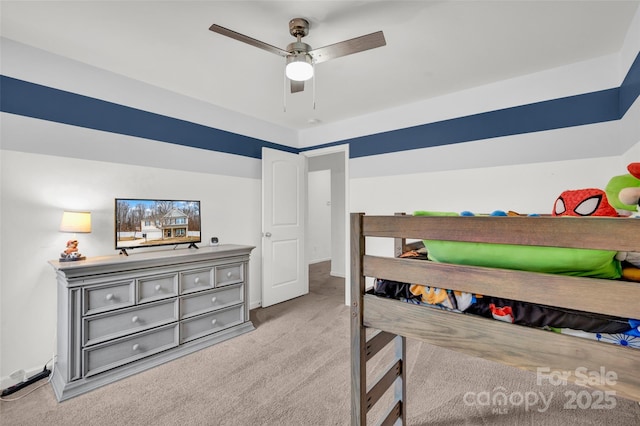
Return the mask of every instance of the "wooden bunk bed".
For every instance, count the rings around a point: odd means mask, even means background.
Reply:
[[[576,310],[628,318],[640,318],[640,282],[569,276],[472,266],[466,266],[398,258],[407,240],[445,240],[640,252],[640,220],[624,218],[483,217],[421,217],[398,214],[394,216],[367,216],[362,213],[351,213],[351,425],[366,425],[368,412],[389,388],[395,389],[395,400],[379,419],[381,425],[406,424],[406,374],[403,364],[406,358],[406,337],[417,339],[428,343],[523,369],[535,371],[542,366],[558,371],[574,371],[578,366],[599,372],[601,367],[619,373],[615,385],[608,388],[605,384],[598,389],[615,391],[615,396],[640,401],[640,350],[609,344],[474,316],[414,305],[389,298],[378,297],[367,291],[367,277],[424,285],[435,282],[447,282],[447,288]],[[395,359],[375,384],[367,384],[367,361],[389,344],[395,344]],[[384,257],[367,254],[366,246],[367,237],[382,237],[395,239],[395,256]],[[514,326],[519,334],[520,339],[513,339]],[[608,292],[597,291],[605,285]]]

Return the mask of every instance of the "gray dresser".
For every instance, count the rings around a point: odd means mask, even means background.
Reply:
[[[57,355],[51,383],[58,401],[64,400],[254,329],[249,319],[249,267],[250,252],[255,247],[236,245],[221,245],[216,247],[188,248],[91,258],[81,261],[66,262],[50,261],[56,272],[58,289]]]

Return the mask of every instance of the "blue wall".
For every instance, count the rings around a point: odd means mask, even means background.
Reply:
[[[525,133],[597,123],[621,119],[640,94],[640,57],[639,53],[620,87],[457,118],[305,148],[304,151],[348,143],[351,158],[450,144]],[[36,84],[5,76],[0,76],[0,111],[77,126],[255,158],[261,158],[262,146],[296,153],[302,150],[226,131],[89,97]]]

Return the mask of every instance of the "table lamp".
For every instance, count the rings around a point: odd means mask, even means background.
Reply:
[[[65,250],[60,253],[60,261],[74,261],[86,259],[84,255],[83,257],[78,250],[78,241],[75,236],[76,233],[91,233],[91,212],[79,212],[65,211],[63,214],[59,230],[62,232],[74,233],[74,237],[67,241]]]

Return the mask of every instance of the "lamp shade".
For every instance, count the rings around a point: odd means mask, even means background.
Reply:
[[[290,80],[299,81],[304,81],[308,80],[313,77],[314,72],[313,67],[311,63],[311,59],[308,55],[304,54],[295,54],[287,57],[287,64],[285,70],[286,75]]]
[[[63,215],[59,230],[62,232],[81,233],[91,233],[91,212],[77,212],[65,211]]]

